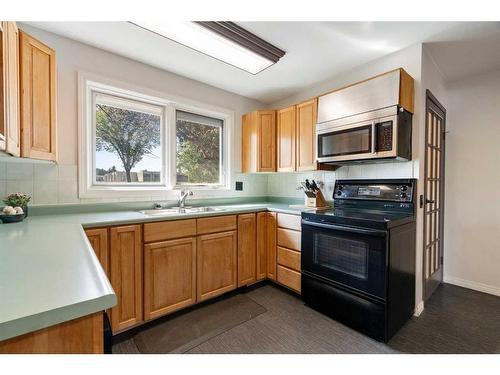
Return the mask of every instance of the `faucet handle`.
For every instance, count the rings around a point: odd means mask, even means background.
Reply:
[[[193,192],[191,190],[187,189],[182,189],[181,191],[181,195],[187,195],[192,196],[193,194]]]

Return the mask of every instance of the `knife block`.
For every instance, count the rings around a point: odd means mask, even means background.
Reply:
[[[316,190],[318,191],[314,192],[315,197],[305,197],[305,206],[313,208],[323,208],[328,206],[324,197],[321,191],[322,190]]]

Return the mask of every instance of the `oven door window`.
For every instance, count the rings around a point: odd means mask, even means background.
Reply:
[[[371,235],[368,230],[363,233],[352,231],[348,227],[339,229],[339,225],[333,228],[323,224],[316,225],[302,223],[302,270],[307,273],[321,277],[339,285],[359,291],[365,294],[383,299],[385,298],[387,236],[379,232]]]
[[[372,135],[372,125],[367,125],[349,129],[326,133],[318,135],[318,153],[319,157],[329,157],[346,155],[357,154],[371,153]]]
[[[320,232],[314,234],[313,255],[314,263],[321,267],[324,267],[342,273],[351,277],[363,280],[368,279],[368,267],[369,247],[367,242],[352,239],[335,237]]]

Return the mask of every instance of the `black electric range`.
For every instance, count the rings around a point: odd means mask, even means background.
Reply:
[[[302,296],[306,304],[378,340],[388,341],[413,314],[415,301],[415,179],[399,179],[395,180],[337,180],[334,191],[334,208],[302,213]]]

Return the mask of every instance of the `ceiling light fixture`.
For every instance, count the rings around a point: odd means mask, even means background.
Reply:
[[[286,52],[274,46],[232,22],[216,21],[174,22],[134,22],[133,24],[158,34],[169,39],[253,74],[258,73],[279,61],[279,60]]]

